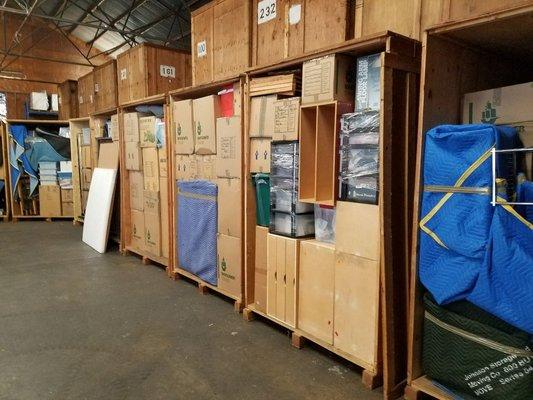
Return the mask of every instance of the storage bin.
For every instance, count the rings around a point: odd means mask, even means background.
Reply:
[[[252,174],[252,179],[254,183],[256,194],[256,221],[257,225],[261,226],[268,227],[270,223],[270,178],[269,174],[256,173],[258,174]]]
[[[335,243],[335,209],[332,207],[315,204],[314,206],[315,236],[316,240],[323,242],[331,243]]]
[[[340,200],[364,203],[373,204],[377,204],[379,197],[379,179],[378,175],[374,175],[359,177],[346,177],[341,175],[339,178],[340,184],[339,196]]]
[[[314,214],[300,214],[276,212],[272,212],[270,223],[270,233],[293,237],[303,237],[312,236],[314,233]]]
[[[530,398],[533,391],[533,351],[533,340],[531,336],[523,332],[468,302],[464,301],[453,303],[444,307],[438,306],[427,292],[424,297],[425,310],[423,344],[423,369],[428,376],[458,395],[465,399],[499,400],[504,399],[523,399]]]
[[[298,177],[299,155],[298,141],[293,142],[275,142],[271,143],[271,173],[273,176],[290,177],[295,179]]]
[[[301,214],[313,211],[313,204],[303,203],[298,201],[298,181],[290,179],[284,178],[273,177],[271,184],[271,192],[270,196],[271,200],[271,207],[273,211]]]

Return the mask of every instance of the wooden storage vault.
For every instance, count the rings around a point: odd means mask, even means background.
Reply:
[[[59,200],[59,205],[45,215],[41,211],[39,205],[39,200],[37,197],[29,199],[23,191],[20,185],[13,189],[14,184],[11,169],[8,167],[8,176],[6,188],[8,189],[11,212],[13,222],[17,222],[20,219],[45,219],[49,220],[56,219],[72,219],[73,215],[63,215],[61,211],[61,197],[59,185],[55,186],[55,192],[51,194],[55,200]],[[5,126],[6,132],[7,146],[13,146],[13,140],[10,135],[10,125],[24,125],[28,127],[44,126],[63,127],[70,125],[68,121],[52,120],[8,120]],[[11,153],[8,149],[8,156],[7,161],[8,165],[11,163]],[[22,172],[20,179],[28,179],[27,174]],[[12,191],[17,189],[17,200]],[[39,184],[37,191],[42,187]]]
[[[78,118],[78,82],[73,80],[68,80],[58,85],[59,119],[62,120],[67,120],[75,118]]]
[[[172,204],[170,212],[170,244],[172,263],[168,270],[171,278],[176,279],[185,278],[196,282],[201,293],[213,290],[233,300],[236,311],[240,312],[244,304],[244,221],[243,213],[244,194],[243,158],[237,156],[242,153],[242,143],[244,112],[242,110],[244,91],[244,78],[232,78],[203,85],[198,85],[177,90],[170,92],[170,118],[166,121],[169,132],[169,156],[172,160],[169,164],[169,180],[171,184],[169,195]],[[227,231],[221,232],[218,228],[218,258],[221,258],[221,242],[226,248],[233,248],[231,257],[234,267],[231,283],[221,283],[221,273],[218,267],[218,285],[213,285],[203,280],[180,266],[177,242],[179,234],[177,219],[178,195],[177,180],[206,180],[218,184],[218,211],[219,229],[222,223],[227,226]],[[231,173],[217,173],[217,169],[221,171],[227,166],[224,160],[219,160],[215,154],[198,153],[198,143],[190,147],[178,144],[185,130],[197,137],[197,129],[191,115],[196,100],[212,96],[233,89],[233,116],[224,118],[221,104],[219,118],[217,120],[217,136],[225,134],[218,129],[221,120],[233,120],[233,127],[240,132],[240,138],[230,138],[224,143],[232,143],[230,153],[237,155],[236,160],[237,164],[233,165]],[[230,213],[221,213],[221,198],[225,198],[224,203],[231,208]],[[177,121],[177,115],[182,120],[192,122],[183,124]],[[219,149],[219,143],[217,139],[217,152]],[[211,159],[204,162],[202,158]],[[183,108],[182,103],[188,104]]]
[[[7,145],[8,143],[6,125],[2,122],[0,122],[0,154],[2,158],[3,162],[0,168],[0,180],[4,180],[4,201],[5,207],[4,211],[1,216],[3,221],[8,221],[11,213],[10,206],[11,197],[9,189],[9,176],[8,149]]]
[[[300,346],[302,339],[308,339],[364,368],[363,379],[366,386],[374,388],[383,380],[385,399],[396,399],[402,394],[405,381],[408,278],[412,216],[410,212],[413,194],[416,115],[418,108],[418,93],[420,49],[418,42],[393,33],[387,33],[348,41],[342,44],[311,52],[305,56],[289,58],[269,66],[251,69],[247,74],[247,88],[254,78],[302,68],[305,61],[332,54],[342,54],[353,58],[355,64],[356,57],[379,53],[381,61],[381,116],[379,138],[380,147],[379,156],[379,206],[370,205],[376,213],[375,218],[378,222],[375,239],[367,239],[379,244],[370,255],[356,255],[334,252],[335,266],[320,271],[321,283],[328,282],[331,290],[337,283],[339,291],[323,295],[332,300],[327,305],[297,304],[297,310],[302,312],[302,326],[281,323],[268,312],[259,309],[255,294],[256,287],[255,258],[256,247],[263,255],[265,250],[257,242],[256,232],[261,232],[256,225],[256,210],[255,189],[250,179],[250,94],[247,90],[244,100],[246,117],[245,124],[245,174],[246,179],[245,198],[245,279],[246,299],[245,318],[251,318],[255,313],[277,322],[293,331],[293,345]],[[350,327],[361,326],[350,301],[353,292],[367,292],[369,315],[375,315],[374,322],[356,332]],[[312,293],[317,281],[301,263],[314,258],[307,251],[311,251],[312,244],[301,242],[299,272],[302,293]],[[316,136],[318,107],[326,107],[323,116],[334,113],[335,103],[303,108],[304,113],[310,110],[309,124],[302,119],[300,126],[300,138],[307,125],[312,126]],[[335,139],[322,158],[329,157],[331,165],[336,165]],[[324,325],[309,325],[306,320],[318,316],[324,321]],[[342,282],[354,282],[367,282],[359,286],[342,286]],[[336,185],[335,172],[324,169]],[[328,199],[334,204],[337,196],[328,191]],[[336,134],[333,122],[327,131],[332,135]],[[332,339],[335,331],[335,337],[342,332],[344,340]],[[316,155],[316,138],[312,149]],[[355,339],[360,347],[352,346]],[[356,203],[346,203],[362,206],[368,205]],[[341,297],[344,301],[332,301]],[[357,214],[352,219],[357,223]],[[369,271],[360,276],[360,271]]]
[[[111,111],[116,111],[117,105],[117,77],[116,68],[117,63],[114,59],[102,65],[97,67],[93,71],[94,97],[94,113],[100,114]]]
[[[122,105],[132,102],[137,102],[149,97],[157,95],[163,95],[174,89],[189,86],[191,82],[191,57],[189,53],[146,43],[142,43],[120,54],[117,58],[117,74],[118,104]]]
[[[119,131],[120,163],[120,249],[123,254],[135,254],[141,257],[144,264],[155,263],[164,267],[168,271],[172,261],[172,255],[169,251],[171,232],[168,214],[172,203],[167,197],[170,190],[170,179],[161,173],[159,167],[164,165],[164,171],[167,171],[169,156],[168,117],[167,95],[155,95],[134,102],[130,102],[119,107],[118,119]],[[128,130],[127,114],[134,112],[137,106],[152,106],[150,105],[163,106],[165,123],[164,134],[165,146],[158,148],[154,146],[150,147],[151,158],[145,166],[142,161],[133,170],[127,163],[129,149],[128,145],[130,134]],[[159,227],[155,226],[151,228],[159,241],[160,245],[154,244],[153,240],[146,245],[144,227],[146,219],[150,222],[159,221]],[[144,170],[150,170],[150,186],[148,191],[153,192],[145,196]],[[142,153],[138,138],[136,144],[138,148],[137,155],[142,159]],[[142,198],[132,197],[132,192],[141,193]],[[131,208],[140,201],[140,210]],[[159,246],[157,253],[153,250]],[[146,217],[147,211],[152,213]],[[138,122],[136,130],[139,131]]]
[[[91,72],[79,78],[78,83],[78,117],[82,118],[87,117],[94,112],[95,108],[94,93],[94,76],[93,72]]]
[[[462,124],[462,96],[466,93],[533,81],[533,71],[530,67],[533,57],[532,46],[524,47],[525,40],[530,42],[533,37],[533,5],[518,9],[494,14],[483,17],[435,27],[427,30],[424,36],[422,58],[421,88],[416,163],[416,173],[413,218],[412,260],[410,279],[410,296],[408,352],[408,376],[405,394],[407,399],[420,399],[425,394],[441,400],[452,400],[451,396],[439,388],[424,375],[422,363],[422,350],[424,310],[422,298],[425,291],[418,278],[418,253],[420,206],[423,184],[422,180],[424,141],[426,132],[436,126],[443,124]],[[486,2],[488,6],[497,2]]]

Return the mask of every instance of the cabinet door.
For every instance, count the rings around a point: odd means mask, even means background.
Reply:
[[[294,239],[286,239],[285,270],[284,278],[285,288],[285,322],[291,326],[295,327],[296,323],[297,293],[297,280],[298,282],[297,273],[298,267],[299,241]]]
[[[314,241],[301,241],[300,250],[298,300],[298,328],[330,344],[333,344],[334,285],[334,249],[332,245],[324,244]]]
[[[285,301],[286,303],[286,240],[282,237],[276,236],[276,272],[275,276],[276,282],[276,318],[284,322],[286,318]]]
[[[277,243],[275,235],[268,234],[267,237],[267,314],[273,317],[277,317],[276,311],[277,309],[277,293],[276,282],[277,270],[276,266],[277,252]]]
[[[334,316],[334,346],[372,365],[376,365],[377,359],[379,316],[379,262],[343,253],[335,252],[335,293]]]

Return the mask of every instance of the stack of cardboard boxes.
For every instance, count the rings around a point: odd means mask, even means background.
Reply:
[[[168,178],[164,122],[160,119],[151,115],[145,115],[135,112],[124,113],[125,166],[128,172],[129,182],[129,196],[131,215],[131,246],[142,254],[147,253],[154,256],[168,258],[169,254],[168,222]]]

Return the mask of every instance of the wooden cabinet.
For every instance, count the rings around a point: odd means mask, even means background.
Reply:
[[[299,253],[299,244],[300,240],[288,238],[272,234],[268,234],[267,245],[267,314],[272,317],[292,327],[295,327],[296,317],[296,302],[297,289]]]

